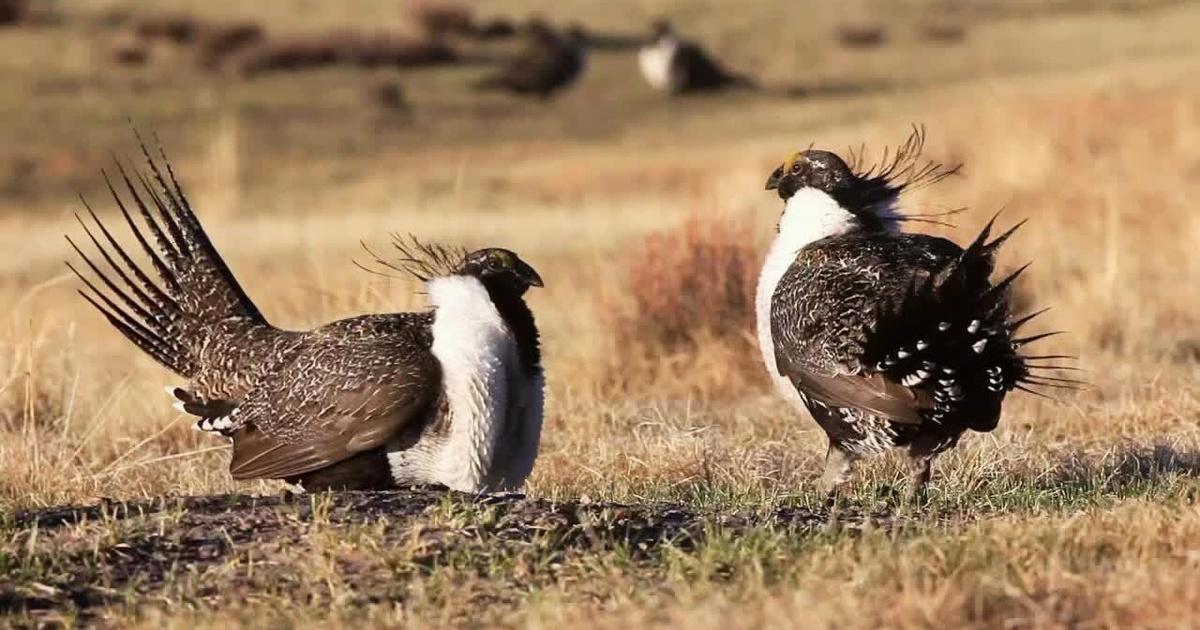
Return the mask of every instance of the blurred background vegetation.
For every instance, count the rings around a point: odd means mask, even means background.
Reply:
[[[1031,218],[1002,253],[1001,268],[1036,263],[1020,282],[1020,300],[1054,306],[1041,325],[1072,332],[1047,342],[1045,352],[1078,355],[1094,388],[1056,404],[1022,395],[1010,396],[998,431],[971,437],[940,461],[928,520],[904,533],[807,539],[770,531],[640,560],[623,547],[564,562],[549,540],[479,571],[455,569],[453,544],[436,553],[420,538],[391,558],[369,531],[350,546],[331,534],[284,542],[259,594],[281,620],[361,619],[363,598],[381,624],[427,619],[466,624],[733,627],[792,626],[798,618],[826,627],[1187,626],[1195,616],[1200,383],[1200,89],[1200,3],[1166,0],[628,1],[274,0],[0,0],[0,447],[0,584],[19,578],[32,599],[75,566],[58,553],[120,539],[120,523],[67,531],[32,554],[36,533],[5,531],[5,511],[70,502],[227,492],[278,492],[272,483],[236,484],[228,478],[226,446],[192,430],[160,392],[173,379],[114,333],[77,295],[63,263],[81,192],[103,217],[114,216],[100,170],[140,159],[131,128],[158,134],[205,226],[247,291],[274,324],[298,328],[357,313],[423,308],[419,285],[359,271],[360,240],[381,250],[395,231],[466,246],[509,246],[539,269],[548,287],[528,295],[544,336],[549,393],[541,456],[526,491],[539,498],[678,502],[695,509],[821,505],[811,486],[825,452],[824,435],[771,392],[759,361],[749,309],[761,257],[781,208],[762,183],[784,155],[811,145],[838,151],[863,145],[873,157],[923,123],[930,159],[964,163],[963,175],[905,197],[902,209],[923,214],[968,208],[927,229],[962,242],[999,209],[1003,226]],[[661,16],[732,70],[755,77],[759,88],[674,97],[651,89],[639,74],[636,54]],[[531,18],[588,36],[588,66],[575,83],[545,99],[474,89],[526,49]],[[145,590],[195,604],[195,615],[254,624],[262,610],[224,587],[254,551],[238,548],[210,572]],[[895,461],[867,464],[849,502],[868,511],[903,478]],[[313,577],[319,588],[275,579],[281,568]],[[353,576],[377,575],[378,591]]]

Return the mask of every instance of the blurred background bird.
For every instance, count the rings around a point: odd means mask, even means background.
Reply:
[[[758,84],[750,77],[727,70],[709,53],[696,42],[680,37],[671,23],[664,19],[658,19],[652,26],[653,35],[650,41],[638,51],[639,68],[646,82],[654,89],[672,94],[712,91],[730,88],[754,88]]]
[[[568,87],[578,79],[586,68],[586,35],[581,27],[573,26],[561,33],[544,20],[534,18],[528,23],[525,30],[526,45],[497,72],[476,82],[475,87],[481,90],[500,90],[522,95],[539,97],[545,99]]]

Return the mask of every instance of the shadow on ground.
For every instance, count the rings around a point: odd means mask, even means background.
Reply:
[[[179,599],[216,607],[242,592],[310,592],[302,574],[307,560],[322,556],[362,603],[396,600],[411,580],[450,565],[493,581],[507,579],[494,568],[524,561],[547,568],[616,551],[650,575],[662,564],[665,549],[690,551],[716,536],[727,541],[766,530],[802,540],[828,531],[827,513],[789,506],[736,511],[704,510],[672,504],[630,504],[534,499],[517,494],[473,496],[424,487],[375,493],[343,492],[308,495],[171,497],[141,502],[103,501],[96,505],[49,508],[8,515],[0,523],[8,545],[0,550],[0,615],[22,615],[42,620],[67,615],[86,620],[108,607]],[[1072,453],[1040,475],[1020,482],[1026,487],[1094,501],[1137,495],[1181,478],[1200,478],[1200,452],[1182,451],[1166,445],[1128,445],[1100,457]],[[910,527],[971,521],[987,514],[987,491],[982,489],[966,509],[933,507],[908,517],[894,516],[881,506],[875,513],[848,506],[839,513],[840,528],[852,533],[870,528],[897,533]],[[543,577],[556,579],[556,568]]]
[[[1156,483],[1170,477],[1200,478],[1200,451],[1182,451],[1171,445],[1158,444],[1153,446],[1129,445],[1120,447],[1102,457],[1080,453],[1071,453],[1047,475],[1043,477],[1038,485],[1045,489],[1072,490],[1083,492],[1090,490],[1100,490],[1112,492]]]
[[[701,513],[682,506],[547,501],[516,494],[475,496],[421,488],[370,493],[352,492],[254,497],[243,495],[180,497],[143,502],[114,502],[28,511],[11,516],[7,527],[27,539],[40,536],[40,559],[30,559],[30,568],[5,571],[17,577],[8,586],[0,579],[0,614],[42,615],[65,610],[86,619],[95,608],[153,598],[179,581],[179,576],[202,576],[219,565],[244,566],[252,556],[257,563],[293,571],[296,559],[316,552],[313,531],[335,531],[338,537],[361,525],[370,528],[374,548],[391,549],[403,545],[419,549],[408,561],[420,572],[444,565],[448,558],[513,556],[535,547],[540,557],[564,558],[622,547],[635,560],[651,561],[662,548],[692,549],[716,531],[728,536],[763,528],[804,536],[826,530],[827,515],[801,508],[784,507],[756,512]],[[385,575],[347,575],[368,602],[387,597],[398,580],[394,570]],[[222,579],[224,586],[190,592],[187,597],[217,605],[226,595],[256,588],[256,583],[235,583],[243,579],[236,571]],[[868,515],[848,510],[839,519],[842,529],[891,528],[895,519],[885,512]],[[42,550],[59,546],[46,540],[56,536],[63,539],[97,538],[106,542],[72,550],[68,544],[50,555]],[[99,535],[88,527],[100,527],[109,535]],[[353,574],[354,566],[341,568]]]

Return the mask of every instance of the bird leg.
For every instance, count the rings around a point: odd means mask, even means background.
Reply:
[[[836,446],[831,442],[827,452],[823,474],[818,483],[818,487],[826,494],[826,506],[829,511],[829,520],[831,525],[836,525],[839,505],[839,489],[846,481],[852,471],[854,463],[857,458],[848,452]]]
[[[910,475],[908,487],[905,494],[905,503],[909,505],[920,505],[924,503],[926,498],[926,490],[931,478],[934,455],[921,453],[921,454],[910,452],[908,454],[908,466]]]

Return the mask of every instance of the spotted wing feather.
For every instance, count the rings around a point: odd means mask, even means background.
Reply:
[[[982,432],[994,428],[1004,394],[1028,376],[1023,357],[1018,355],[1011,335],[1020,321],[1011,317],[1009,291],[1019,271],[993,284],[994,253],[1013,231],[989,241],[991,224],[965,250],[944,239],[914,234],[837,236],[817,242],[799,251],[796,261],[781,281],[772,302],[772,326],[778,367],[808,399],[827,406],[856,409],[907,424],[955,422]]]
[[[771,321],[777,364],[781,372],[810,400],[825,406],[857,409],[885,416],[896,422],[919,424],[932,403],[927,393],[883,376],[862,360],[868,330],[877,323],[877,305],[902,296],[910,280],[942,267],[961,250],[946,239],[900,234],[880,239],[851,234],[822,240],[803,248],[777,287],[772,300]]]
[[[967,248],[941,268],[913,278],[902,296],[884,303],[868,333],[861,360],[888,378],[921,388],[932,396],[935,404],[926,417],[935,422],[955,422],[977,431],[990,431],[996,427],[1004,394],[1028,380],[1030,371],[1014,333],[1034,316],[1013,317],[1010,290],[1026,267],[1022,267],[993,283],[994,254],[1021,224],[990,241],[991,222]]]
[[[424,430],[440,392],[441,370],[430,350],[430,314],[401,314],[358,317],[315,329],[290,363],[262,380],[233,413],[241,428],[233,433],[234,446],[230,470],[235,479],[297,477],[380,447],[411,432]]]

